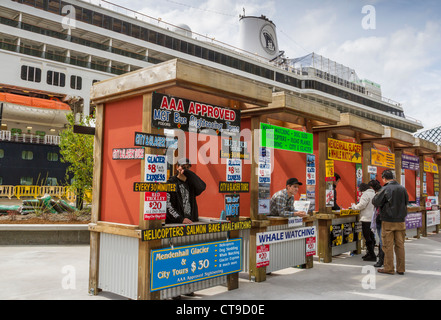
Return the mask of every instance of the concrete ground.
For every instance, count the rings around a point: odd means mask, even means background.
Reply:
[[[335,257],[330,264],[319,263],[315,258],[313,269],[307,270],[291,268],[267,275],[267,282],[255,283],[248,281],[246,275],[242,274],[239,289],[228,292],[225,287],[221,286],[197,292],[194,297],[183,297],[184,301],[223,300],[342,300],[350,299],[355,300],[441,300],[441,234],[432,234],[425,238],[407,240],[405,245],[407,270],[404,276],[378,274],[370,262],[363,262],[360,256],[352,256],[345,254]],[[96,296],[88,295],[89,257],[89,245],[81,246],[0,246],[0,300],[127,300],[126,298],[107,292],[102,292]]]

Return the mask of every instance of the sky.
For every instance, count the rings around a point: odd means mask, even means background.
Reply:
[[[234,46],[239,46],[239,16],[245,11],[246,16],[256,16],[265,15],[276,24],[279,47],[288,58],[296,58],[314,52],[356,70],[358,78],[370,80],[381,85],[383,96],[402,104],[406,116],[421,121],[426,129],[441,126],[441,0],[421,0],[417,1],[401,0],[240,0],[109,0],[111,2],[175,25],[186,24],[195,32]]]

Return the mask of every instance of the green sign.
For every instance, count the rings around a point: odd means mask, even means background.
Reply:
[[[284,150],[312,154],[313,152],[313,134],[295,130],[276,126],[268,124],[262,123],[260,124],[261,130],[261,146],[264,147]]]

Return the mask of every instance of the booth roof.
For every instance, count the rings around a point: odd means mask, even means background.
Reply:
[[[269,85],[210,67],[179,59],[174,59],[169,61],[119,76],[94,84],[91,90],[91,99],[95,104],[99,104],[117,100],[125,99],[129,97],[140,95],[160,89],[181,88],[185,88],[192,91],[204,93],[258,106],[266,106],[272,102],[272,89]]]

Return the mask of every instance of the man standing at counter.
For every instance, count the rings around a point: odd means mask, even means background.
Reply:
[[[405,188],[399,184],[394,179],[392,171],[388,170],[383,172],[382,177],[384,184],[383,188],[376,194],[372,201],[373,205],[380,208],[380,216],[382,223],[382,236],[384,256],[384,269],[377,269],[381,273],[394,274],[394,250],[396,255],[396,270],[398,274],[403,275],[405,271],[405,250],[404,246],[406,229],[405,218],[407,216],[408,194]]]
[[[296,178],[291,178],[287,180],[285,189],[279,191],[272,196],[270,203],[270,216],[279,216],[286,217],[295,216],[304,217],[309,215],[302,211],[294,212],[294,196],[298,193],[299,187],[302,183]]]
[[[177,174],[169,179],[166,183],[171,183],[176,184],[176,192],[171,193],[167,193],[167,208],[166,223],[174,223],[191,224],[198,221],[198,208],[196,198],[198,196],[206,189],[206,185],[204,181],[195,174],[194,172],[190,171],[191,165],[189,159],[184,158],[179,160],[176,165]]]

